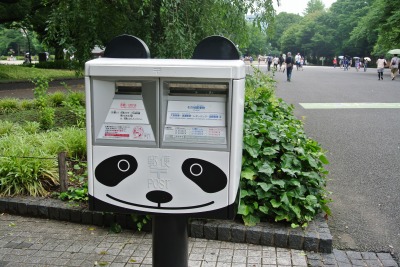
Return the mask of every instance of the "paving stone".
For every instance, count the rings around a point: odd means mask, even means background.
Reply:
[[[333,248],[333,244],[332,235],[329,233],[319,233],[319,252],[324,253],[332,253]]]
[[[319,248],[319,237],[317,232],[308,232],[305,234],[304,241],[304,250],[309,251],[313,251],[318,252]]]
[[[27,214],[27,205],[26,201],[22,202],[23,201],[19,202],[17,206],[18,206],[18,214],[21,215],[26,216]]]
[[[350,261],[345,251],[341,251],[341,250],[334,249],[333,252],[334,255],[337,262],[340,262],[346,264],[350,264]]]
[[[208,239],[216,240],[218,235],[218,228],[219,222],[214,220],[213,220],[206,222],[204,225],[204,236],[207,240]]]
[[[275,228],[270,225],[271,224],[265,224],[267,225],[263,225],[262,230],[260,242],[261,245],[268,246],[273,246],[274,242],[274,234]]]
[[[246,230],[245,230],[244,226],[236,225],[232,225],[232,242],[243,243],[244,243],[245,239]]]
[[[99,212],[93,212],[92,215],[93,224],[99,226],[103,226],[104,223],[103,218],[103,214]]]
[[[382,265],[385,267],[398,267],[398,265],[393,259],[389,259],[387,260],[381,260]]]
[[[17,214],[18,212],[18,201],[17,201],[14,199],[9,199],[7,205],[7,212],[11,214]]]
[[[376,254],[377,253],[371,252],[361,252],[361,255],[364,260],[377,260],[378,258]]]
[[[358,260],[362,260],[363,258],[360,252],[352,251],[347,251],[346,253],[350,260],[354,259]]]
[[[275,246],[282,248],[287,248],[288,246],[288,233],[289,233],[288,229],[279,227],[281,228],[279,228],[275,229],[274,234],[274,242]]]
[[[261,226],[256,226],[252,227],[248,227],[246,231],[246,243],[251,244],[256,244],[256,245],[260,244],[261,240],[261,236],[263,229]]]
[[[297,228],[295,229],[291,229],[290,232],[288,242],[288,247],[292,249],[296,249],[300,250],[303,249],[304,239],[303,234],[304,236],[304,232],[301,228]]]
[[[90,211],[86,209],[85,209],[81,211],[81,222],[84,224],[93,224],[93,213]]]
[[[217,233],[218,235],[218,240],[225,241],[230,241],[232,238],[232,228],[231,230],[232,224],[230,223],[222,223],[218,225]]]

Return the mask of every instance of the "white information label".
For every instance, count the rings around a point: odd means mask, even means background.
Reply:
[[[225,127],[226,116],[225,115],[225,110],[226,110],[224,102],[213,102],[177,101],[169,101],[168,104],[166,125],[173,125],[185,126],[194,125],[200,126],[219,127]]]
[[[142,100],[122,99],[114,99],[112,103],[105,121],[107,123],[117,123],[138,124],[149,124],[147,114]]]
[[[172,126],[164,126],[164,135],[163,140],[166,142],[194,143],[211,144],[227,144],[226,135],[226,127],[194,127]]]
[[[104,123],[101,129],[97,138],[102,139],[114,139],[125,140],[148,141],[155,141],[154,135],[152,129],[150,125],[143,125],[131,124],[133,125],[125,124],[120,124]]]

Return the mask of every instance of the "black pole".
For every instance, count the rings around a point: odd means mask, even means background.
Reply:
[[[175,215],[153,215],[152,220],[152,229],[153,251],[153,267],[164,267],[168,266],[179,267],[188,267],[188,218],[177,214]]]

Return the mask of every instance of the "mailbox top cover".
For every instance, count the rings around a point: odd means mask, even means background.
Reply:
[[[85,72],[86,76],[117,77],[167,77],[176,78],[180,77],[185,78],[199,78],[232,79],[244,79],[246,75],[245,70],[245,63],[241,60],[209,60],[187,59],[130,59],[108,58],[99,58],[86,62],[85,67]]]

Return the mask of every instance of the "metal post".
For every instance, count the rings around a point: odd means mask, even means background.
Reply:
[[[153,215],[152,222],[153,258],[153,267],[164,267],[168,266],[179,267],[188,267],[188,221],[187,217],[176,214],[177,215]]]

